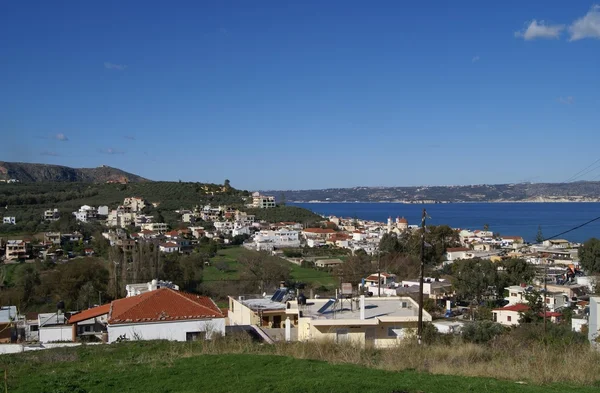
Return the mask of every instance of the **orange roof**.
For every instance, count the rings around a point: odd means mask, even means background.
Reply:
[[[396,220],[400,223],[408,223],[408,221],[403,217]]]
[[[92,308],[78,313],[70,317],[68,321],[70,325],[71,324],[79,322],[100,316],[104,314],[108,314],[110,310],[111,304],[109,303],[104,305]]]
[[[207,318],[224,318],[223,314],[213,301],[208,297],[173,290],[169,288],[162,288],[139,295],[112,301],[109,319],[109,324],[116,324],[186,320],[191,320]]]
[[[332,229],[312,228],[307,228],[303,230],[305,231],[303,232],[322,234],[331,234],[336,233],[336,231]]]
[[[529,310],[530,309],[528,305],[521,303],[519,303],[514,305],[508,306],[501,308],[494,309],[494,311],[507,311],[524,312]]]
[[[179,246],[175,243],[171,242],[166,242],[168,243],[160,243],[159,246],[167,248],[177,247]]]

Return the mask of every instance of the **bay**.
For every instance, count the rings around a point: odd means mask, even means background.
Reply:
[[[485,224],[489,224],[489,229],[502,235],[521,236],[528,242],[534,242],[538,229],[538,225],[542,227],[544,237],[554,236],[600,216],[600,203],[465,203],[431,204],[373,203],[288,203],[292,205],[303,207],[320,215],[357,218],[382,222],[387,222],[387,218],[405,217],[411,225],[419,225],[422,212],[424,207],[431,218],[427,221],[429,225],[440,225],[445,224],[455,228],[475,230],[482,229]],[[560,236],[574,242],[583,242],[592,237],[600,237],[600,219],[581,228]]]

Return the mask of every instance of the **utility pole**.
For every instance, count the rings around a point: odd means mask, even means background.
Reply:
[[[548,264],[548,260],[547,258],[545,262],[544,279],[544,296],[543,304],[544,332],[544,340],[546,339],[547,325],[547,313],[546,309],[547,295],[547,274]]]
[[[425,230],[426,220],[427,214],[425,209],[423,209],[421,225],[421,250],[420,257],[421,261],[420,268],[419,298],[418,323],[418,331],[417,336],[418,340],[418,344],[422,344],[423,322],[423,309],[424,297],[423,293],[424,287],[424,276],[425,254]]]

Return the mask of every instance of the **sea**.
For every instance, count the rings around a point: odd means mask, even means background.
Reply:
[[[356,218],[381,222],[387,222],[388,217],[405,217],[411,225],[420,225],[422,212],[425,208],[428,216],[427,225],[448,225],[454,228],[474,230],[483,228],[485,224],[489,225],[489,230],[506,236],[522,236],[526,242],[534,242],[540,225],[544,238],[556,236],[574,242],[583,242],[592,237],[600,238],[600,203],[587,203],[583,202],[571,203],[459,203],[427,204],[378,203],[289,203],[288,204],[302,207],[321,215]],[[569,230],[596,218],[597,220],[574,230]]]

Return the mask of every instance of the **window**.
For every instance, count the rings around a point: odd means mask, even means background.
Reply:
[[[344,342],[348,340],[348,329],[338,329],[336,332],[336,342],[339,343]]]
[[[511,322],[512,318],[511,316],[507,316],[507,321],[510,322]]]
[[[517,293],[513,293],[515,292],[509,294],[511,295],[509,296],[513,297],[517,297]]]
[[[388,327],[388,331],[387,333],[388,337],[400,337],[403,335],[401,327],[397,327],[393,326],[395,327]]]
[[[87,325],[87,327],[86,325],[84,329],[85,331],[86,332],[90,332],[91,330],[91,326]]]
[[[206,340],[206,332],[202,332],[204,331],[200,332],[186,332],[186,341],[197,341]]]
[[[493,313],[493,322],[497,322],[497,313]]]

